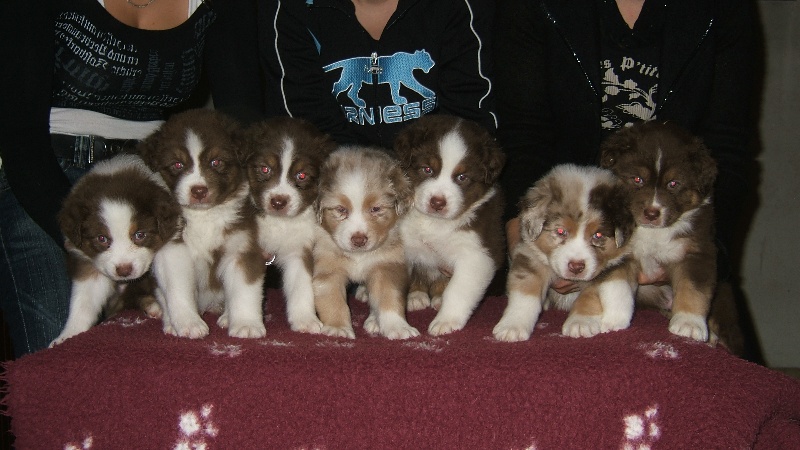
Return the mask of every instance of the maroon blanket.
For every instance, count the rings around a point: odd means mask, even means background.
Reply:
[[[357,331],[356,341],[290,332],[279,291],[268,292],[267,338],[256,340],[232,339],[215,325],[215,316],[205,317],[212,324],[210,337],[194,341],[162,335],[160,322],[129,311],[58,346],[7,364],[8,394],[5,398],[18,448],[77,449],[255,449],[456,448],[539,449],[596,448],[665,449],[800,448],[800,382],[760,366],[734,358],[722,350],[669,335],[665,318],[653,312],[637,312],[630,329],[582,340],[560,336],[564,312],[545,311],[530,341],[521,343],[500,343],[490,336],[506,302],[502,297],[487,298],[463,331],[444,337],[423,336],[404,342],[369,336],[360,327],[367,313],[366,305],[351,300]],[[409,313],[409,322],[423,331],[433,316],[432,311]]]

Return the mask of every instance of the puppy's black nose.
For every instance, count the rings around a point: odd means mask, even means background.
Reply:
[[[657,220],[660,216],[660,210],[657,208],[646,208],[643,213],[646,219],[653,221]]]
[[[126,264],[120,264],[116,266],[116,274],[121,277],[126,277],[130,276],[133,271],[133,267],[132,264],[128,263]]]
[[[271,197],[270,203],[273,209],[278,210],[282,210],[287,204],[287,198],[283,196],[277,196],[272,198]]]
[[[569,261],[568,266],[569,271],[574,274],[576,275],[581,273],[585,269],[585,265],[584,261]]]
[[[203,199],[207,196],[208,192],[208,188],[205,186],[196,185],[198,186],[193,186],[191,187],[191,191],[192,197],[198,200],[202,200]]]
[[[351,236],[351,243],[356,247],[363,247],[367,244],[368,240],[368,236],[362,233],[356,233]]]
[[[440,211],[446,207],[447,203],[445,197],[435,196],[430,199],[430,205],[432,209],[436,211]]]

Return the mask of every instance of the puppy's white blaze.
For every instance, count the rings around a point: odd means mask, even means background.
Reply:
[[[69,310],[68,318],[64,328],[60,334],[50,345],[52,346],[60,343],[67,339],[85,331],[92,327],[106,302],[115,292],[115,283],[107,277],[100,275],[95,275],[86,279],[73,282]]]
[[[364,188],[367,184],[367,175],[363,172],[359,170],[348,173],[341,179],[339,192],[350,200],[351,204],[351,209],[348,216],[335,231],[335,238],[337,245],[344,250],[357,251],[365,251],[371,249],[375,243],[373,237],[369,232],[369,223],[363,212],[364,207],[368,208],[372,205],[365,205],[366,197],[366,192]],[[371,237],[365,247],[359,248],[354,247],[351,242],[351,236],[357,233],[361,233]]]
[[[111,242],[111,246],[97,257],[97,261],[106,275],[116,280],[140,278],[149,269],[153,256],[152,251],[148,248],[136,246],[131,240],[130,236],[134,215],[134,211],[130,204],[105,198],[101,200],[99,214],[109,231]],[[121,277],[116,272],[116,266],[130,263],[132,267],[131,275]]]
[[[663,152],[661,148],[659,146],[657,153],[657,154],[655,162],[655,166],[656,178],[660,175],[662,167]]]
[[[454,130],[444,135],[439,142],[439,153],[442,165],[438,176],[423,182],[418,187],[415,196],[415,205],[420,211],[446,218],[452,218],[461,213],[464,206],[464,201],[461,189],[452,179],[456,166],[463,160],[467,153],[467,147],[459,133]],[[430,199],[435,196],[443,196],[448,204],[440,213],[429,210]]]
[[[530,336],[541,312],[542,308],[541,298],[536,296],[523,294],[515,291],[510,291],[508,297],[508,304],[501,319],[492,331],[496,339],[509,342],[527,340]]]
[[[601,318],[601,332],[615,331],[627,328],[630,324],[634,309],[634,299],[633,292],[629,284],[623,280],[613,279],[602,282],[598,287],[601,304],[603,308],[603,312]]]
[[[296,216],[304,206],[299,193],[294,183],[294,174],[290,172],[293,161],[295,157],[295,143],[291,138],[285,137],[281,148],[280,159],[280,167],[279,180],[278,184],[263,193],[265,205],[269,205],[270,199],[275,195],[286,196],[288,199],[287,206],[280,214],[290,217]]]
[[[586,223],[581,223],[574,236],[572,236],[562,245],[554,249],[550,257],[550,263],[551,267],[559,277],[572,280],[591,280],[598,274],[594,273],[598,270],[597,261],[589,244],[583,238],[586,231]],[[582,272],[575,274],[569,271],[569,263],[572,261],[579,261],[583,262],[585,266]]]
[[[200,138],[193,130],[189,129],[186,131],[185,144],[192,162],[191,167],[187,168],[176,187],[176,195],[178,202],[182,205],[189,205],[191,201],[191,188],[194,186],[208,186],[202,175],[200,168],[200,157],[205,145]]]

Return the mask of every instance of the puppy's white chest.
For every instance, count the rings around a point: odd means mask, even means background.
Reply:
[[[631,242],[633,250],[633,255],[640,264],[644,273],[650,275],[656,274],[661,266],[673,263],[680,260],[685,256],[686,250],[686,244],[684,240],[675,237],[676,232],[672,227],[668,228],[648,228],[638,227]]]
[[[257,218],[259,231],[259,244],[262,249],[278,256],[308,248],[313,244],[315,232],[317,225],[312,208],[309,207],[299,215],[294,217],[261,216]]]

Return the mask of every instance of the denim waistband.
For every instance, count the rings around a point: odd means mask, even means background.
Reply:
[[[51,145],[56,156],[64,159],[71,160],[76,167],[85,168],[98,161],[109,158],[120,153],[130,153],[135,150],[138,140],[132,139],[107,139],[100,136],[90,135],[83,135],[75,136],[71,135],[51,134]]]

